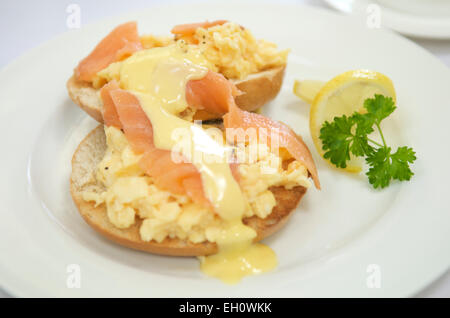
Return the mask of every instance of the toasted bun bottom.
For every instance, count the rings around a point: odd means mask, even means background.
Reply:
[[[249,111],[254,111],[275,98],[279,92],[283,81],[285,67],[284,66],[249,75],[245,80],[237,80],[233,81],[237,87],[243,94],[236,97],[236,104],[242,109]],[[90,83],[77,81],[73,75],[66,84],[70,98],[81,108],[100,123],[103,123],[102,110],[102,102],[98,93],[99,89],[94,89]],[[195,113],[194,119],[199,120],[207,120],[221,118],[217,114],[213,114],[204,110],[200,110]]]
[[[98,164],[102,159],[106,150],[106,141],[103,126],[101,125],[96,128],[81,142],[72,158],[72,171],[70,183],[71,194],[80,214],[93,229],[107,238],[121,245],[138,250],[162,255],[181,256],[197,256],[213,254],[217,252],[217,244],[209,242],[197,243],[196,244],[178,239],[167,238],[160,243],[153,241],[147,242],[142,240],[139,233],[142,220],[137,217],[135,224],[126,229],[118,229],[108,220],[106,208],[103,204],[95,208],[94,202],[85,202],[82,197],[82,192],[87,190],[92,191],[101,191],[105,188],[96,180],[95,173]],[[287,221],[292,212],[296,207],[307,190],[303,187],[298,187],[288,190],[283,187],[272,187],[270,189],[276,198],[277,204],[270,215],[264,219],[254,216],[243,220],[245,224],[255,229],[257,233],[256,242],[278,231]]]

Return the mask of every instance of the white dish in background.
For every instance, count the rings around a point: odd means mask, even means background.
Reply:
[[[389,32],[361,27],[354,21],[326,11],[304,6],[240,3],[240,10],[235,9],[236,4],[219,5],[208,4],[152,7],[146,11],[111,19],[64,34],[22,56],[0,72],[0,112],[3,155],[0,160],[0,234],[0,285],[17,296],[141,296],[145,297],[320,296],[407,296],[416,293],[445,271],[450,265],[450,218],[446,199],[450,169],[447,161],[450,151],[442,146],[450,136],[447,122],[450,115],[448,106],[450,71],[429,53],[407,40]],[[248,27],[256,36],[277,42],[281,48],[292,47],[291,54],[282,91],[275,101],[264,108],[265,113],[288,124],[301,134],[312,151],[319,169],[323,191],[309,190],[287,227],[266,241],[279,256],[279,266],[274,272],[244,279],[239,285],[229,286],[201,274],[197,260],[156,256],[120,247],[98,236],[79,216],[69,194],[70,159],[77,145],[96,123],[75,106],[67,96],[65,84],[77,62],[89,52],[100,39],[120,22],[137,19],[141,33],[165,34],[175,24],[207,19],[228,18]],[[374,69],[392,77],[398,93],[398,110],[385,122],[384,130],[393,146],[407,144],[416,150],[418,159],[412,170],[416,173],[411,182],[396,183],[381,192],[371,189],[364,175],[353,177],[337,172],[317,156],[308,131],[308,107],[291,93],[294,78],[327,79],[343,71],[358,68]],[[66,288],[69,264],[78,264],[81,270],[81,288]],[[371,264],[376,264],[381,271],[381,288],[368,288],[366,282]],[[280,17],[278,23],[266,23]]]
[[[405,35],[422,38],[450,39],[450,1],[444,0],[348,0],[325,0],[330,6],[340,11],[354,15],[365,19],[370,14],[374,12],[369,6],[375,4],[379,4],[381,11],[381,25],[399,32]]]

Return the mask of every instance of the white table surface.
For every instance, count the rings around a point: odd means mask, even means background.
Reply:
[[[68,14],[66,10],[69,4],[79,4],[81,11],[81,24],[87,24],[109,16],[118,15],[123,12],[145,8],[154,3],[162,3],[162,0],[130,0],[126,1],[120,0],[42,0],[38,1],[26,0],[1,0],[0,5],[0,36],[5,44],[0,51],[0,68],[4,66],[22,54],[57,35],[67,31],[66,21]],[[428,50],[443,62],[450,67],[450,41],[441,41],[418,39],[410,39]],[[450,297],[450,272],[448,272],[431,284],[415,296],[419,297]],[[307,4],[332,10],[322,0],[282,0],[282,2]],[[12,297],[7,292],[0,287],[0,297]],[[174,0],[173,2],[183,2]]]

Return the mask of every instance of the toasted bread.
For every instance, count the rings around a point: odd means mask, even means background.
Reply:
[[[209,242],[197,243],[196,244],[178,239],[172,239],[166,238],[163,242],[159,243],[152,241],[147,242],[142,240],[139,233],[139,229],[142,221],[137,217],[135,224],[126,229],[118,229],[108,220],[106,209],[104,205],[95,206],[94,202],[87,202],[82,197],[82,192],[87,190],[92,191],[102,191],[103,186],[95,177],[98,163],[102,160],[106,149],[106,141],[103,126],[99,125],[79,145],[72,158],[72,171],[70,183],[71,195],[82,217],[92,228],[107,238],[121,245],[138,250],[157,254],[177,256],[196,256],[213,254],[217,252],[217,244]],[[277,203],[270,215],[263,219],[254,216],[244,219],[243,222],[257,231],[256,242],[276,232],[285,224],[307,190],[300,186],[289,190],[282,187],[274,187],[270,188],[276,199]]]
[[[236,104],[242,109],[253,112],[276,97],[281,87],[284,75],[285,66],[282,66],[257,73],[249,75],[245,80],[233,80],[234,83],[243,94],[235,98]],[[92,117],[101,123],[103,122],[102,111],[102,103],[98,90],[93,87],[90,83],[77,81],[73,75],[67,82],[67,87],[70,98],[81,108],[85,111]],[[208,112],[204,110],[200,110],[195,113],[194,119],[201,120],[217,119],[217,115]]]

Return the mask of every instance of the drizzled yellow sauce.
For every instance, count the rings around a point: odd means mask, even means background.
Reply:
[[[101,72],[102,77],[119,78],[121,87],[132,92],[137,96],[144,111],[152,123],[156,148],[171,150],[176,146],[178,141],[174,137],[178,129],[185,129],[194,153],[208,154],[208,160],[193,160],[192,162],[200,172],[206,196],[214,207],[215,211],[225,222],[225,226],[221,229],[214,239],[218,246],[218,253],[210,256],[200,257],[202,271],[207,275],[218,278],[227,283],[238,283],[244,276],[266,272],[276,267],[277,261],[275,253],[268,247],[259,243],[252,243],[257,234],[254,229],[243,224],[242,219],[248,207],[239,185],[233,177],[227,158],[229,150],[206,133],[200,126],[180,118],[176,115],[188,107],[185,97],[186,84],[190,80],[203,78],[208,71],[209,63],[195,47],[171,46],[140,51],[124,61],[114,65]]]
[[[276,267],[277,263],[277,259],[273,250],[264,244],[251,242],[256,237],[256,233],[252,228],[247,226],[242,223],[241,219],[237,218],[228,222],[227,226],[223,228],[216,242],[219,247],[219,253],[205,257],[200,257],[201,265],[201,270],[207,275],[218,278],[224,282],[230,284],[238,283],[244,276],[259,274],[270,270]]]

